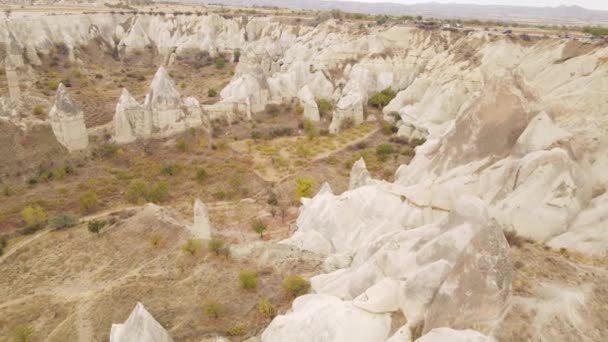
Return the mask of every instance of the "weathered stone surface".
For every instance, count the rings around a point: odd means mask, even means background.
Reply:
[[[366,167],[364,159],[360,157],[360,159],[356,161],[353,165],[351,169],[349,183],[349,190],[352,190],[362,186],[367,185],[371,178],[371,177]]]
[[[312,294],[299,297],[293,302],[292,309],[290,313],[276,317],[262,334],[262,342],[278,342],[291,341],[295,342],[326,341],[338,342],[343,341],[357,342],[384,341],[388,336],[390,328],[390,316],[386,314],[373,314],[357,308],[351,304],[333,296]]]
[[[88,136],[84,121],[84,116],[82,111],[69,94],[66,87],[62,83],[58,86],[55,102],[49,113],[49,118],[54,133],[58,141],[71,152],[83,150],[87,149],[88,145]]]
[[[442,328],[436,328],[432,330],[423,336],[416,340],[416,342],[443,342],[447,341],[454,342],[495,342],[495,339],[484,335],[476,331],[468,329],[466,330],[456,330],[444,327]]]
[[[198,199],[196,199],[194,205],[194,223],[192,227],[192,233],[195,238],[208,240],[211,239],[211,223],[210,225],[208,210],[204,203],[203,203]]]
[[[141,303],[137,303],[127,320],[122,324],[112,324],[110,335],[110,342],[133,342],[137,341],[158,342],[172,342],[173,340],[167,332],[144,307]]]
[[[304,119],[309,120],[313,122],[318,122],[320,119],[318,107],[316,103],[313,95],[308,86],[304,86],[298,93],[298,97],[304,109],[303,116]]]

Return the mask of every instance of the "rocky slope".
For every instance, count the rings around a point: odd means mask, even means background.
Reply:
[[[114,124],[116,142],[129,142],[138,137],[170,134],[216,119],[252,119],[268,105],[300,100],[307,119],[326,120],[331,133],[366,120],[366,105],[373,94],[391,87],[398,95],[383,109],[384,119],[396,123],[401,138],[423,141],[411,163],[397,169],[394,184],[369,178],[363,160],[353,166],[350,191],[335,196],[327,185],[313,198],[303,200],[295,234],[281,243],[323,256],[325,273],[311,278],[314,293],[297,299],[291,311],[274,319],[261,336],[262,341],[426,341],[447,340],[480,341],[503,337],[516,323],[511,316],[516,309],[531,315],[537,303],[512,297],[513,258],[502,230],[552,247],[580,252],[590,257],[607,257],[608,231],[603,227],[607,184],[608,150],[606,109],[608,105],[608,49],[604,46],[526,37],[496,36],[485,32],[461,33],[420,30],[405,26],[373,27],[327,21],[315,27],[260,17],[227,19],[219,16],[78,16],[68,22],[52,16],[34,24],[27,19],[1,23],[2,39],[10,48],[5,59],[14,65],[37,64],[37,55],[47,53],[54,44],[65,43],[72,61],[78,62],[78,46],[101,41],[108,51],[122,57],[147,49],[166,57],[166,63],[190,50],[204,50],[213,55],[241,53],[235,74],[216,104],[199,106],[197,100],[182,100],[174,84],[160,68],[142,106],[124,91],[117,106]],[[577,306],[569,310],[543,307],[545,324],[527,334],[529,340],[571,339],[570,333],[554,333],[565,326],[580,331],[585,340],[598,341],[606,334],[606,321],[585,322],[582,308],[593,305],[605,289],[592,282],[581,291],[555,279],[534,290],[538,301],[568,293]],[[335,104],[331,118],[321,118],[315,99],[324,98]],[[604,269],[588,268],[603,275]],[[595,316],[605,317],[601,307]]]

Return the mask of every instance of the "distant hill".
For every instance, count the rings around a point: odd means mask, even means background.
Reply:
[[[361,13],[376,14],[405,15],[444,18],[495,20],[508,21],[515,21],[527,23],[541,23],[561,25],[608,24],[608,11],[592,10],[577,6],[540,7],[486,5],[456,4],[425,3],[409,5],[386,2],[387,3],[372,3],[348,1],[300,0],[194,0],[186,1],[174,0],[176,2],[206,3],[246,6],[268,6],[295,9],[320,10],[339,9],[343,11]]]

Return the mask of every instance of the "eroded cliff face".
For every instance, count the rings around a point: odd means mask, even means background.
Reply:
[[[155,134],[170,134],[215,119],[253,118],[267,105],[300,100],[306,118],[326,123],[331,133],[339,131],[345,123],[357,124],[366,120],[365,108],[371,95],[390,87],[398,94],[383,110],[384,119],[395,123],[402,138],[422,141],[412,162],[397,169],[394,184],[371,179],[362,160],[352,168],[350,190],[337,196],[326,186],[313,199],[304,199],[295,234],[281,243],[324,256],[326,273],[312,278],[313,294],[297,299],[291,313],[275,318],[262,336],[263,341],[310,341],[320,331],[324,341],[412,341],[412,332],[428,334],[423,341],[448,339],[483,340],[502,333],[511,301],[512,266],[508,245],[501,231],[515,231],[518,235],[558,248],[565,248],[596,256],[607,255],[608,232],[603,228],[608,161],[608,141],[604,133],[608,127],[608,47],[549,39],[498,36],[485,32],[459,33],[421,30],[405,26],[364,28],[354,24],[327,21],[315,27],[260,17],[227,19],[216,15],[187,17],[101,16],[76,16],[68,22],[56,16],[39,21],[19,20],[1,23],[2,41],[13,47],[6,58],[14,64],[36,64],[37,55],[47,53],[55,44],[66,44],[71,59],[78,63],[78,46],[99,42],[120,59],[146,49],[166,57],[166,62],[190,50],[204,50],[213,55],[240,52],[240,59],[231,82],[221,91],[218,103],[199,106],[197,99],[183,100],[161,68],[142,106],[124,90],[117,106],[114,124],[116,141],[124,143]],[[583,320],[571,319],[569,311],[547,313],[583,332],[589,327]],[[335,104],[331,119],[321,117],[315,100],[323,98]],[[553,337],[551,325],[530,333],[530,340]],[[595,298],[591,291],[575,295],[583,304]],[[558,297],[552,284],[541,294],[546,298]],[[398,313],[406,317],[407,323],[390,318]],[[393,332],[390,325],[400,322],[402,327]],[[586,336],[597,341],[597,329]]]

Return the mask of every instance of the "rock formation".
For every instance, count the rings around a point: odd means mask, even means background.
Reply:
[[[173,340],[167,332],[144,307],[141,303],[137,303],[127,320],[122,324],[112,324],[110,335],[110,342],[132,342],[136,341],[159,342],[172,342]]]
[[[200,239],[204,239],[208,240],[211,239],[211,226],[210,224],[208,210],[204,203],[203,203],[198,199],[196,199],[194,205],[194,223],[191,230],[194,237]]]
[[[195,98],[189,97],[182,101],[181,97],[175,84],[164,67],[160,66],[152,81],[150,88],[142,106],[124,89],[117,104],[114,119],[114,138],[117,143],[128,143],[140,138],[145,138],[153,136],[167,136],[184,131],[189,128],[202,126],[204,121],[202,111],[199,103]]]
[[[83,150],[87,149],[88,145],[88,136],[84,121],[84,116],[82,111],[69,94],[65,86],[61,83],[58,87],[55,102],[49,113],[49,119],[54,133],[58,141],[71,152]]]

